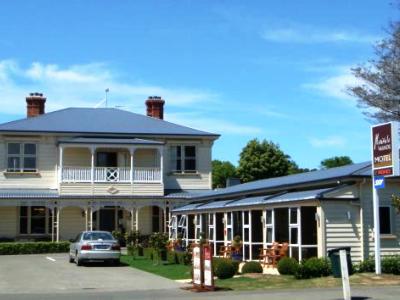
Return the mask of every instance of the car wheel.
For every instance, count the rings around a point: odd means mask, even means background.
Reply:
[[[81,261],[78,257],[77,259],[76,257],[75,262],[77,266],[82,266],[83,264],[82,259]]]

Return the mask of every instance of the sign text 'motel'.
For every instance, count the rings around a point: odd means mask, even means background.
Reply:
[[[374,172],[373,171],[374,176],[398,176],[400,172],[399,167],[399,127],[398,122],[389,122],[391,123],[380,124],[372,127],[372,153],[373,159],[372,164]]]

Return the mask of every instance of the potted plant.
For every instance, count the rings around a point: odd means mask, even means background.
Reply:
[[[231,243],[232,253],[231,255],[233,260],[237,261],[241,261],[242,259],[242,246],[243,244],[240,236],[238,235],[236,235],[233,239]]]

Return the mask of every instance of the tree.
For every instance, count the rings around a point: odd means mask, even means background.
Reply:
[[[255,139],[249,141],[245,147],[241,150],[239,164],[237,172],[242,182],[247,182],[255,180],[268,178],[287,175],[291,166],[290,156],[286,155],[279,147],[279,145],[264,140],[261,142]]]
[[[352,164],[353,162],[349,156],[333,156],[335,157],[328,158],[321,161],[321,168],[325,169],[343,166],[346,165]]]
[[[289,169],[288,174],[293,174],[304,173],[314,171],[318,170],[314,168],[311,169],[307,168],[300,168],[295,161],[291,161],[291,165]]]
[[[213,160],[212,163],[212,176],[213,188],[222,188],[226,186],[226,180],[231,177],[235,177],[236,175],[236,169],[234,165],[228,161]]]
[[[389,37],[376,44],[375,51],[376,59],[370,60],[368,64],[365,64],[352,69],[352,71],[356,78],[360,79],[361,83],[357,85],[348,88],[349,94],[356,97],[360,108],[365,109],[364,114],[368,117],[379,122],[396,121],[400,121],[400,27],[400,22],[393,22],[388,31]]]

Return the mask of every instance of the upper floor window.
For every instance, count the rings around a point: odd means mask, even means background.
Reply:
[[[30,143],[7,143],[7,172],[35,172],[37,168],[36,159],[36,144]]]
[[[175,146],[171,147],[172,165],[172,171],[176,172],[187,173],[196,173],[197,168],[196,163],[196,147],[194,146],[178,145],[180,146]]]

